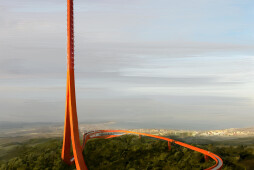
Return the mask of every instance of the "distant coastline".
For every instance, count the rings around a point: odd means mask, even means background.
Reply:
[[[88,131],[106,129],[123,129],[135,131],[144,133],[148,133],[156,135],[167,136],[173,135],[187,137],[209,137],[213,136],[218,137],[250,137],[254,136],[254,127],[238,128],[221,129],[215,130],[194,130],[163,128],[128,128],[119,126],[119,123],[112,121],[107,122],[101,122],[97,123],[93,122],[87,123],[80,122],[79,127],[81,133],[84,133]],[[63,122],[57,122],[53,123],[47,122],[38,122],[34,123],[20,122],[6,122],[0,121],[0,137],[5,137],[28,136],[35,136],[39,137],[52,136],[62,136],[63,130]]]

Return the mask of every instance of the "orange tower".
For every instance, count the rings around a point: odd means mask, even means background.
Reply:
[[[65,122],[63,142],[62,153],[62,158],[67,164],[71,164],[75,160],[76,168],[79,170],[87,170],[83,157],[81,144],[80,143],[78,124],[78,120],[76,106],[75,86],[74,67],[74,26],[73,19],[74,21],[73,12],[73,0],[67,0],[67,76],[66,95]],[[71,143],[72,145],[74,160],[71,155]]]

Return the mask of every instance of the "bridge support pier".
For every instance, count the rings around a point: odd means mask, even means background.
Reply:
[[[205,161],[207,162],[209,160],[209,156],[208,155],[204,155]]]
[[[171,142],[168,141],[168,149],[170,152],[171,148]]]

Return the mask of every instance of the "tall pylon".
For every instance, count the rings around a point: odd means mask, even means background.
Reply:
[[[73,4],[73,0],[67,0],[67,73],[66,96],[66,100],[65,117],[64,134],[63,141],[62,154],[61,156],[64,161],[68,164],[72,164],[71,149],[71,144],[73,145],[72,146],[74,158],[75,163],[78,170],[87,170],[87,168],[83,157],[81,144],[80,143],[78,124],[78,120],[76,106],[75,86],[74,67],[74,25]]]

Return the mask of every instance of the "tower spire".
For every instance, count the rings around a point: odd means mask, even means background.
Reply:
[[[82,148],[80,144],[78,124],[78,120],[76,106],[75,86],[74,65],[74,25],[73,4],[73,0],[67,0],[67,73],[66,96],[65,119],[64,132],[62,152],[62,158],[67,164],[71,164],[75,160],[76,168],[79,170],[87,170],[87,168],[85,164],[82,152]],[[73,149],[74,160],[72,158],[70,154],[71,144]]]

